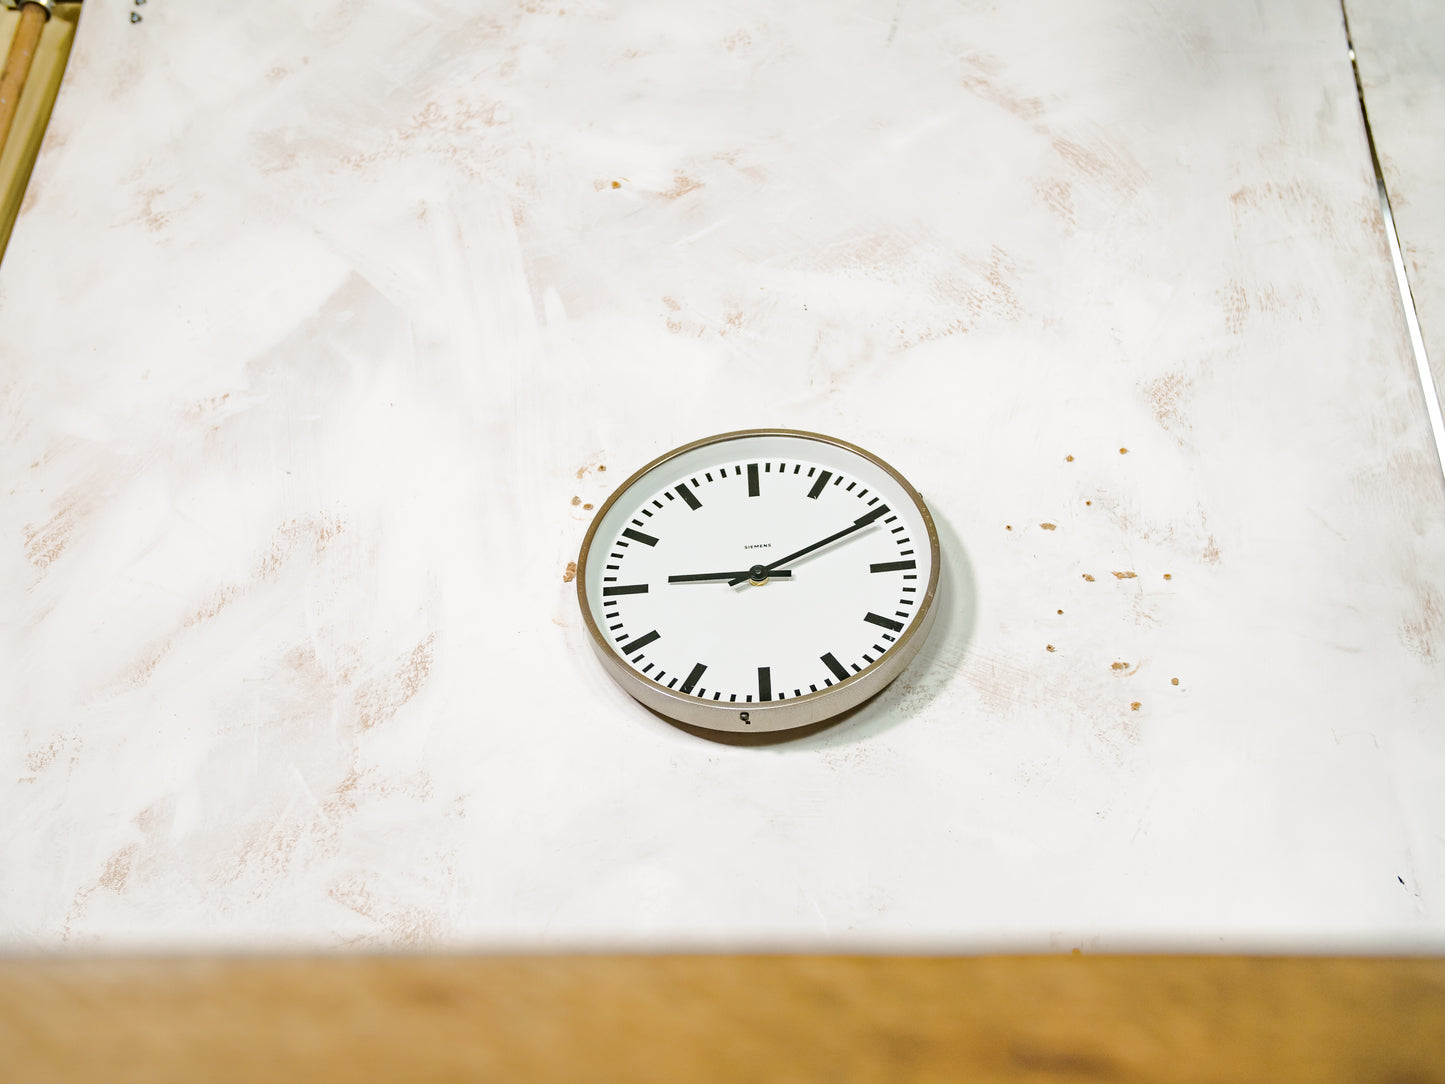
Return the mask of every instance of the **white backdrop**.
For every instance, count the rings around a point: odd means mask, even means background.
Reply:
[[[0,277],[0,933],[10,949],[271,946],[1352,949],[1444,949],[1445,496],[1388,261],[1337,3],[1191,4],[718,3],[210,2],[88,0],[64,89]],[[896,465],[928,498],[945,547],[945,611],[917,662],[889,691],[832,728],[789,744],[734,748],[671,727],[612,686],[589,650],[566,567],[611,486],[661,451],[711,433],[756,425],[814,429],[863,445]]]

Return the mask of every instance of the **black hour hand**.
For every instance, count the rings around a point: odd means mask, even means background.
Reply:
[[[668,576],[668,583],[681,583],[726,580],[731,581],[738,577],[747,580],[752,576],[752,570],[676,575]],[[786,578],[792,575],[791,570],[782,570],[769,573],[770,578]]]

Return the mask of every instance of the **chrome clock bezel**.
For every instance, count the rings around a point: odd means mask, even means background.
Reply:
[[[677,721],[705,729],[741,733],[766,733],[805,727],[833,717],[868,700],[897,678],[916,656],[936,619],[935,603],[941,576],[939,540],[930,512],[918,491],[893,466],[861,447],[834,437],[808,431],[770,428],[733,431],[704,438],[668,451],[640,468],[619,485],[596,512],[583,541],[575,579],[578,601],[594,650],[608,673],[628,694],[648,708]],[[817,692],[778,701],[755,702],[744,705],[699,699],[664,687],[637,672],[609,646],[587,600],[587,563],[597,530],[613,505],[648,473],[674,459],[703,447],[754,437],[784,437],[805,439],[840,448],[867,460],[891,477],[913,503],[926,529],[930,554],[930,576],[916,616],[886,653],[862,671]]]

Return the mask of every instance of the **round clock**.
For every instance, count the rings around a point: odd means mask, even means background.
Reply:
[[[576,581],[581,610],[604,668],[639,702],[673,719],[708,729],[743,732],[778,731],[816,723],[867,700],[898,676],[918,651],[932,624],[940,572],[939,545],[931,517],[919,493],[888,464],[857,446],[819,434],[786,430],[749,430],[718,435],[672,450],[635,473],[604,503],[584,539]]]

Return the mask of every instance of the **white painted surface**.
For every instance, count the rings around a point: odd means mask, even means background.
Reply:
[[[186,945],[786,946],[804,948],[1444,948],[1445,501],[1393,290],[1337,7],[1325,0],[1183,5],[1148,15],[1133,4],[538,4],[194,3],[88,0],[69,76],[0,278],[0,742],[0,921],[8,947]],[[564,570],[608,487],[662,450],[709,433],[761,424],[825,431],[873,449],[920,486],[937,516],[951,590],[929,646],[899,683],[839,727],[793,744],[744,749],[705,742],[639,710],[592,658]]]
[[[1353,0],[1348,5],[1351,32],[1371,122],[1425,347],[1437,391],[1445,387],[1445,242],[1445,141],[1440,134],[1445,113],[1445,7],[1427,0]]]

